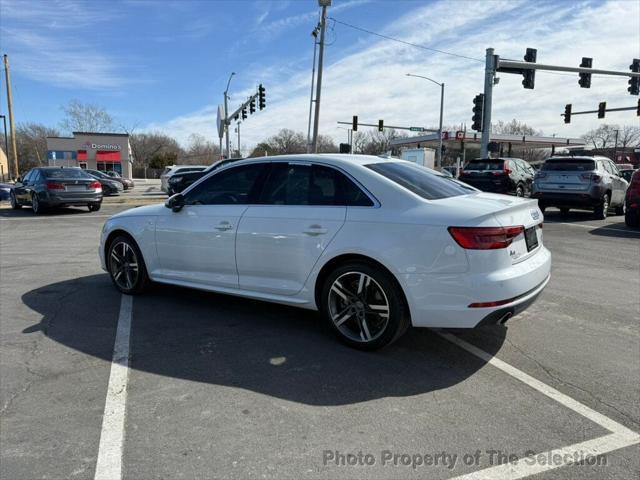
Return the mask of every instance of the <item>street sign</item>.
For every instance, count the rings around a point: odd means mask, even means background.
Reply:
[[[224,121],[225,115],[224,108],[222,105],[218,105],[216,122],[219,138],[222,139],[224,135]]]
[[[424,132],[425,130],[425,128],[421,127],[410,127],[409,130],[411,131],[420,132]]]

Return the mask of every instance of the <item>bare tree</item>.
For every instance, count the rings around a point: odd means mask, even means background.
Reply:
[[[338,147],[330,136],[326,135],[318,135],[317,143],[317,147],[318,153],[336,153],[340,151]]]
[[[604,124],[599,127],[586,133],[582,137],[583,139],[592,144],[595,149],[604,149],[613,146],[615,142],[615,131],[620,128],[616,125]]]
[[[32,168],[38,166],[42,166],[48,164],[47,155],[47,145],[46,136],[58,136],[59,132],[57,130],[38,123],[22,123],[17,126],[16,131],[16,141],[20,172],[23,173]]]
[[[181,162],[188,164],[210,164],[219,159],[220,153],[219,147],[212,141],[208,140],[202,135],[194,133],[189,136],[189,142],[186,153],[181,158]]]
[[[95,104],[83,103],[78,100],[71,100],[68,104],[62,107],[65,115],[60,125],[63,130],[69,132],[96,132],[100,133],[111,132],[115,129],[113,117],[108,113],[104,107]]]
[[[130,142],[135,165],[142,167],[148,167],[151,161],[156,155],[169,153],[174,154],[176,158],[183,153],[181,147],[175,139],[169,136],[159,132],[151,132],[149,133],[139,133],[130,135]]]
[[[405,137],[407,136],[405,132],[399,132],[393,129],[386,129],[382,132],[375,130],[370,130],[366,132],[356,132],[353,137],[353,152],[356,153],[375,155],[383,154],[391,150],[391,140],[401,137]]]
[[[505,122],[501,120],[495,123],[492,123],[491,129],[492,133],[501,134],[526,135],[542,135],[542,131],[528,125],[513,118],[510,122]]]
[[[623,149],[629,147],[640,146],[640,127],[633,125],[625,125],[618,129],[618,147]]]

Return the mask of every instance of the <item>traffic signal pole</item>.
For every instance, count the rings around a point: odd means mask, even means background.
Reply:
[[[490,140],[492,105],[492,93],[494,84],[496,69],[496,59],[493,48],[488,48],[486,51],[485,74],[484,91],[484,97],[483,120],[481,142],[481,158],[488,158],[488,145]]]

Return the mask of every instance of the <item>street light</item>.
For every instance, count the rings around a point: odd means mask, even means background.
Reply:
[[[230,83],[232,78],[235,74],[235,72],[232,72],[228,80],[226,88],[224,94],[225,126],[226,146],[227,158],[230,158],[230,145],[228,127],[229,127],[228,116],[228,92]]]
[[[9,158],[8,143],[7,131],[6,126],[6,116],[4,115],[0,115],[0,118],[2,118],[4,127],[5,150],[5,152],[7,159]],[[4,172],[3,170],[1,177],[2,175],[2,179],[4,182]]]
[[[412,73],[407,73],[406,75],[411,77],[415,77],[425,79],[441,87],[440,117],[439,126],[439,144],[437,160],[437,167],[442,167],[442,148],[443,146],[442,141],[443,131],[442,133],[443,123],[443,113],[444,91],[445,83],[440,83],[432,79],[425,76],[410,74]]]

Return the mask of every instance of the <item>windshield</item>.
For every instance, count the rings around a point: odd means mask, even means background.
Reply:
[[[428,200],[433,200],[468,194],[477,190],[452,178],[451,178],[434,171],[409,162],[405,163],[390,162],[388,163],[378,163],[366,165],[366,167],[391,180],[412,192]]]
[[[590,171],[595,169],[595,164],[594,160],[588,159],[574,159],[568,158],[566,159],[550,159],[546,161],[542,167],[541,171]]]
[[[67,179],[71,178],[86,179],[90,179],[90,176],[80,169],[72,168],[64,168],[59,169],[51,169],[41,170],[45,178],[56,179]]]
[[[463,169],[466,171],[503,171],[504,161],[502,160],[473,160],[467,164],[467,166]]]

